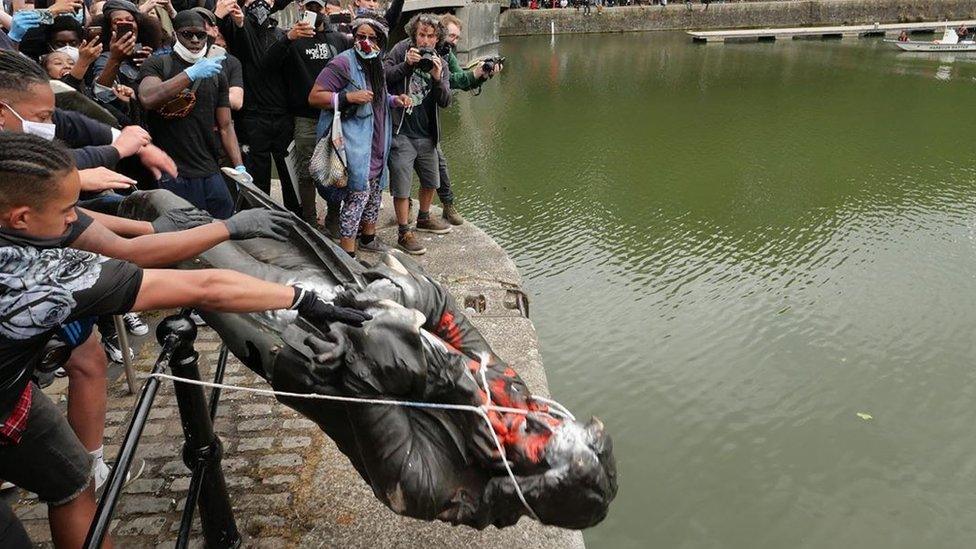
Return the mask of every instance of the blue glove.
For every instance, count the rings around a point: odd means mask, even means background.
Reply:
[[[246,171],[246,167],[243,165],[238,165],[234,169],[241,177],[245,182],[249,183],[253,183],[253,177]]]
[[[8,35],[10,39],[16,42],[20,42],[29,30],[40,26],[41,20],[41,14],[36,10],[21,10],[14,14],[12,18],[12,25]]]
[[[214,58],[204,58],[197,61],[191,66],[184,70],[192,82],[202,78],[209,78],[219,73],[222,69],[222,62],[226,57],[222,55]]]

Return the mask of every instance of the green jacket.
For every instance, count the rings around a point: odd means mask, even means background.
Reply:
[[[480,87],[484,81],[474,76],[473,71],[462,69],[458,60],[454,52],[450,51],[447,57],[448,59],[450,75],[449,82],[451,90],[469,91]]]

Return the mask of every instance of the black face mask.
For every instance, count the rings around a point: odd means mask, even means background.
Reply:
[[[270,14],[271,9],[269,5],[262,0],[259,0],[254,2],[247,7],[247,13],[253,17],[259,25],[264,25]]]

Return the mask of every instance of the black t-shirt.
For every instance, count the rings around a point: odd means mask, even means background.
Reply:
[[[414,100],[415,104],[410,114],[406,115],[400,133],[411,138],[430,138],[434,135],[430,128],[435,118],[434,111],[437,107],[431,89],[433,85],[432,80],[428,73],[415,70],[409,78],[407,93]]]
[[[143,271],[133,264],[70,248],[25,245],[30,239],[0,233],[0,418],[7,417],[33,373],[44,347],[61,325],[82,318],[106,314],[120,314],[132,308],[142,282]],[[72,233],[83,231],[73,228]]]
[[[239,59],[229,53],[225,53],[225,58],[222,64],[222,71],[227,80],[229,87],[236,87],[243,88],[244,86],[243,70],[242,65]]]
[[[153,138],[154,143],[170,155],[176,163],[180,176],[190,178],[205,177],[219,173],[219,151],[215,132],[217,108],[229,108],[228,81],[222,71],[215,76],[200,81],[195,91],[196,101],[192,111],[183,118],[165,119],[155,111],[148,111],[146,117],[148,129]],[[150,57],[141,67],[140,80],[150,75],[165,81],[183,71],[191,65],[174,54]],[[171,59],[168,74],[164,74],[167,58]]]
[[[314,37],[297,39],[288,43],[288,49],[281,72],[288,94],[289,109],[292,114],[307,118],[317,119],[321,111],[308,105],[308,98],[317,77],[333,57],[351,47],[350,38],[345,35],[333,32],[317,32]]]

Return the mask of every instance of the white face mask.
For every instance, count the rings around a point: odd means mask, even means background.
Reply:
[[[24,120],[17,112],[8,105],[4,103],[0,103],[18,118],[22,124],[23,133],[31,134],[42,138],[51,141],[55,138],[56,126],[54,123],[43,123]]]
[[[192,52],[177,40],[173,47],[173,51],[182,59],[187,62],[193,63],[205,57],[207,52],[206,46],[196,53]]]
[[[72,46],[64,46],[55,50],[55,51],[65,53],[71,58],[73,62],[77,62],[79,58],[79,48]]]

